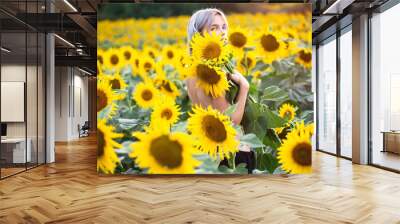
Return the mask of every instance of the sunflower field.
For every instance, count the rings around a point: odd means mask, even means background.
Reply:
[[[108,174],[118,173],[127,174],[217,174],[248,173],[244,164],[235,165],[234,159],[240,144],[248,144],[256,157],[254,174],[311,173],[311,137],[313,133],[313,94],[311,90],[311,13],[275,12],[277,13],[227,13],[229,28],[226,42],[214,33],[194,36],[189,42],[187,38],[187,25],[191,16],[152,17],[141,19],[100,20],[98,24],[97,81],[98,149],[97,168],[98,172]],[[189,78],[197,80],[197,86],[212,98],[224,96],[231,106],[223,112],[209,106],[205,108],[191,103],[186,84]],[[244,114],[240,125],[235,125],[230,118],[236,107],[235,99],[240,87],[227,78],[227,74],[237,71],[247,79],[250,86]],[[219,165],[223,159],[228,159],[228,165]]]

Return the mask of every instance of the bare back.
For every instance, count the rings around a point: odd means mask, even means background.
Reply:
[[[192,102],[193,105],[200,105],[203,107],[207,107],[210,105],[214,108],[222,112],[226,110],[229,106],[229,103],[226,101],[225,96],[217,97],[218,98],[213,98],[205,93],[203,90],[196,85],[196,79],[194,78],[188,78],[186,81],[188,92],[189,97]]]

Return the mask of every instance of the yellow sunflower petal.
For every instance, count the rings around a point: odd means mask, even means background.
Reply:
[[[117,155],[114,150],[123,147],[113,139],[122,138],[122,134],[114,133],[114,127],[107,125],[105,119],[100,119],[97,124],[97,143],[98,147],[97,162],[97,170],[106,173],[113,173],[118,163],[120,162]]]

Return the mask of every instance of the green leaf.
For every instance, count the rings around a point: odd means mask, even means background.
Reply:
[[[270,147],[275,150],[281,145],[281,142],[279,138],[276,134],[274,130],[270,129],[268,129],[265,136],[264,136],[263,140],[263,144]]]
[[[239,86],[231,80],[229,80],[229,90],[226,92],[225,97],[227,101],[231,104],[235,104],[235,100],[236,96],[239,91]]]
[[[138,125],[139,123],[139,119],[125,119],[121,118],[119,119],[118,120],[119,124],[122,129],[131,129]]]
[[[313,122],[314,116],[313,118],[314,113],[313,115],[313,110],[305,110],[307,111],[303,111],[303,114],[302,112],[300,118],[302,121],[303,119],[305,123],[309,123]]]
[[[286,170],[285,172],[280,166],[276,168],[273,173],[275,175],[287,174]]]
[[[246,163],[241,163],[237,165],[234,170],[234,173],[239,174],[248,174],[248,169],[246,167]]]
[[[134,142],[130,141],[124,141],[122,144],[122,148],[118,149],[115,149],[115,152],[119,154],[127,154],[131,153],[131,152],[133,148],[132,147],[132,143]]]
[[[264,111],[263,118],[267,119],[266,120],[266,124],[265,128],[272,128],[281,127],[285,125],[286,124],[286,120],[285,120],[269,109],[268,107],[264,106]]]
[[[257,162],[259,162],[258,166],[257,167],[260,171],[266,170],[270,173],[274,173],[275,169],[279,167],[279,163],[277,158],[270,153],[265,153],[263,154],[262,154]]]
[[[250,134],[243,135],[240,139],[240,143],[243,144],[248,144],[250,147],[255,148],[263,147],[265,146],[261,141],[254,133],[250,133]]]
[[[262,100],[267,101],[284,101],[288,99],[288,93],[285,91],[281,89],[277,86],[268,86],[264,91],[264,93],[262,97]]]
[[[186,132],[187,121],[183,121],[178,123],[172,127],[172,132]]]

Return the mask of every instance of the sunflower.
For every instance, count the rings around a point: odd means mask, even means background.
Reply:
[[[258,80],[261,76],[262,78],[263,72],[259,70],[258,70],[256,71],[252,74],[253,76],[253,80]]]
[[[206,110],[196,105],[193,109],[193,113],[190,113],[190,117],[188,120],[188,129],[197,140],[196,145],[202,152],[208,153],[211,157],[216,158],[217,153],[220,159],[229,158],[231,153],[237,152],[239,143],[235,138],[236,136],[236,131],[232,126],[232,122],[228,116],[224,115],[210,106]]]
[[[114,100],[118,100],[118,97],[112,90],[111,86],[107,80],[100,77],[102,77],[103,76],[99,76],[99,78],[97,82],[97,111],[98,113],[105,110],[108,110],[108,114],[109,116],[113,115],[116,109],[116,104],[115,106]]]
[[[196,79],[197,86],[203,89],[205,93],[210,95],[215,98],[218,97],[223,96],[225,92],[229,89],[229,84],[226,75],[219,67],[207,65],[208,64],[194,63],[191,69],[190,76]]]
[[[208,64],[220,64],[227,60],[229,52],[228,45],[225,44],[221,36],[214,33],[209,34],[208,32],[203,35],[198,33],[193,36],[191,43],[190,43],[193,55],[195,59]]]
[[[115,73],[112,75],[107,75],[103,74],[98,76],[99,79],[102,79],[108,82],[111,87],[112,90],[114,91],[115,99],[121,100],[125,98],[125,94],[123,90],[127,87],[127,84],[119,73]]]
[[[280,117],[284,118],[288,118],[289,120],[289,122],[293,120],[296,114],[296,108],[290,104],[289,103],[285,103],[280,107],[279,112]]]
[[[142,56],[141,51],[136,51],[136,54],[133,55],[132,62],[132,75],[135,76],[140,74],[140,70],[141,58]]]
[[[312,147],[309,135],[305,134],[296,134],[301,132],[291,132],[287,135],[287,139],[283,140],[282,144],[278,149],[278,154],[277,158],[282,165],[282,169],[293,174],[310,173],[312,169],[311,164],[312,166]]]
[[[148,77],[149,73],[150,72],[154,70],[155,70],[156,66],[155,62],[151,57],[147,56],[143,56],[139,61],[139,74],[140,74],[142,78]]]
[[[143,48],[144,57],[145,56],[147,56],[153,59],[154,60],[158,57],[159,53],[159,52],[156,48],[149,46],[147,46]]]
[[[270,32],[260,32],[257,36],[256,40],[258,47],[259,54],[263,56],[264,60],[265,63],[270,64],[274,61],[281,58],[283,56],[281,55],[285,53],[285,44],[281,39],[280,35],[278,33]]]
[[[177,63],[176,70],[178,73],[178,77],[180,80],[184,80],[189,76],[191,64],[192,64],[191,57],[183,53],[181,55],[180,53],[179,59],[178,57],[179,63]]]
[[[118,72],[121,67],[124,66],[123,59],[124,61],[123,57],[118,49],[111,48],[104,53],[104,66],[108,69],[112,69],[117,72]]]
[[[162,79],[158,81],[157,86],[157,87],[160,91],[160,92],[174,100],[176,100],[174,99],[180,95],[180,91],[179,90],[173,82],[167,79]]]
[[[97,52],[97,59],[98,65],[99,63],[101,67],[103,66],[105,61],[104,58],[104,52],[105,54],[104,50],[100,49],[98,49]]]
[[[97,61],[97,74],[100,75],[103,73],[103,68],[99,61]]]
[[[112,75],[106,75],[106,78],[111,86],[112,89],[115,90],[124,90],[127,86],[126,82],[124,80],[120,74],[119,73],[115,73]]]
[[[123,63],[126,65],[135,63],[134,62],[134,55],[136,54],[135,49],[130,46],[124,46],[119,49],[122,55]]]
[[[192,157],[197,152],[193,146],[191,136],[185,133],[178,132],[176,133],[169,133],[162,128],[158,129],[154,128],[145,132],[136,132],[132,135],[139,140],[132,144],[133,151],[131,152],[129,156],[135,159],[136,164],[143,169],[148,169],[148,174],[191,174],[195,173],[195,168],[201,164],[201,163]]]
[[[300,49],[296,55],[296,57],[295,61],[299,64],[308,69],[311,68],[312,60],[312,54],[310,50],[308,49]]]
[[[228,35],[228,39],[233,51],[235,55],[239,55],[243,53],[244,48],[245,48],[249,41],[249,38],[246,33],[247,33],[245,30],[239,27],[231,29]]]
[[[251,73],[250,72],[256,65],[256,56],[254,52],[246,52],[243,56],[238,59],[238,71],[242,73],[243,75],[247,75]]]
[[[162,98],[160,97],[158,103],[154,105],[153,111],[151,115],[151,123],[157,125],[164,124],[168,126],[169,127],[178,121],[179,116],[180,114],[180,110],[179,106],[175,104],[175,103],[172,99],[163,97]]]
[[[314,131],[314,125],[313,123],[305,125],[303,120],[299,122],[296,122],[292,131],[290,132],[293,134],[300,135],[298,136],[305,135],[311,137],[313,135]]]
[[[172,65],[175,65],[175,62],[178,57],[178,53],[176,49],[172,46],[171,45],[167,45],[163,47],[162,52],[162,57],[164,61]]]
[[[157,100],[159,92],[158,91],[154,86],[151,81],[146,80],[148,81],[142,82],[140,82],[136,87],[134,92],[133,93],[133,97],[137,104],[141,107],[146,109],[147,108],[154,106]]]
[[[119,160],[114,150],[116,148],[121,148],[122,146],[113,139],[117,138],[121,138],[124,134],[119,134],[114,132],[114,126],[108,126],[105,119],[99,119],[97,125],[97,144],[98,148],[97,155],[97,171],[101,171],[104,173],[113,173],[116,167],[119,162]]]

